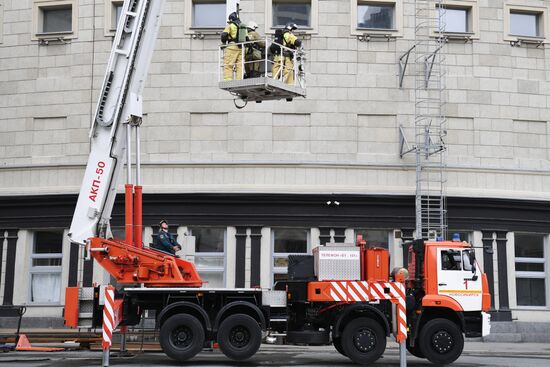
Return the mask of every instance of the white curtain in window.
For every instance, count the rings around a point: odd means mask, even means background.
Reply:
[[[61,274],[57,273],[46,273],[42,274],[32,274],[31,296],[32,302],[41,303],[56,303],[60,301],[61,279]]]

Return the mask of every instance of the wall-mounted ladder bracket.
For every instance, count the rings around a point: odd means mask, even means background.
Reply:
[[[414,45],[406,51],[399,59],[398,63],[399,69],[399,88],[403,88],[403,82],[407,67],[409,59],[409,56],[416,46],[417,45]]]
[[[409,143],[407,138],[406,138],[404,130],[402,125],[400,125],[399,128],[399,140],[400,156],[401,160],[406,154],[414,152],[416,148],[416,146],[411,146]]]
[[[434,64],[437,54],[442,48],[445,42],[442,42],[431,54],[426,57],[424,62],[425,64],[425,88],[428,88],[428,84],[431,77]]]

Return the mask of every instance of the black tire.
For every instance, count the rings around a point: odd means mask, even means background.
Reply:
[[[376,320],[364,317],[351,320],[344,328],[341,339],[342,348],[346,356],[350,358],[355,363],[364,365],[372,363],[380,358],[384,352],[386,347],[386,334],[383,328]]]
[[[253,356],[258,350],[260,346],[262,338],[262,334],[261,327],[255,319],[245,314],[234,314],[223,320],[218,330],[217,339],[220,349],[228,358],[240,361],[245,360]]]
[[[451,321],[446,319],[439,318],[431,320],[424,325],[420,331],[419,336],[418,343],[421,353],[431,362],[437,365],[445,365],[453,362],[461,356],[464,345],[464,337],[458,325]]]
[[[419,344],[419,340],[417,339],[414,347],[411,347],[409,344],[409,339],[407,339],[406,343],[406,347],[409,352],[409,353],[418,358],[422,358],[422,359],[426,358],[424,354],[420,351]]]
[[[347,356],[344,351],[342,346],[341,339],[339,338],[337,338],[333,340],[333,344],[336,350],[342,355],[346,357],[348,357]]]
[[[176,361],[185,361],[193,357],[202,350],[205,338],[205,331],[198,319],[190,315],[184,314],[178,314],[170,317],[163,323],[160,329],[160,344],[165,354]]]

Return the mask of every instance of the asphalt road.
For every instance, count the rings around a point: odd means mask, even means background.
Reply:
[[[159,353],[145,353],[123,358],[111,356],[111,366],[261,366],[353,366],[350,360],[342,356],[329,346],[319,347],[283,346],[263,345],[259,352],[252,358],[245,362],[233,362],[229,360],[219,351],[204,351],[186,363],[178,363]],[[488,366],[509,367],[550,367],[550,344],[526,344],[472,343],[467,345],[463,355],[451,366],[456,367],[483,367]],[[64,366],[68,367],[87,366],[101,366],[101,352],[79,351],[66,352],[43,353],[31,352],[11,352],[0,354],[0,366],[7,367],[15,366],[22,367],[43,367]],[[372,366],[399,366],[399,355],[396,346],[390,345],[382,358]],[[408,366],[429,366],[430,362],[407,355]]]

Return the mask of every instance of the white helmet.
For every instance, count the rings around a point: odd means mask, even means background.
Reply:
[[[253,21],[249,21],[247,24],[247,28],[249,29],[256,30],[258,27],[257,23]]]

